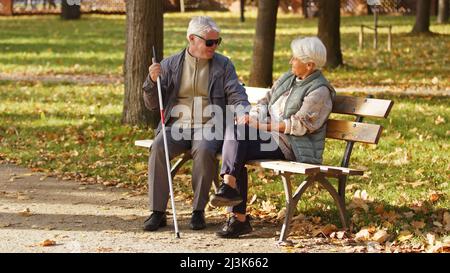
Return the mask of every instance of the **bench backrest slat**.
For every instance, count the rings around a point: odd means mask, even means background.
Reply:
[[[337,120],[329,119],[327,125],[327,137],[335,139],[366,143],[373,144],[377,144],[382,132],[382,128],[380,125],[364,123],[347,121],[343,120]]]
[[[333,104],[333,108],[332,112],[334,113],[354,115],[368,117],[386,118],[388,116],[393,104],[392,100],[377,99],[357,97],[345,96],[336,96]]]

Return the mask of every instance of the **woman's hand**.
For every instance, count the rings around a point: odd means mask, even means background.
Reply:
[[[244,114],[246,115],[243,115],[236,117],[236,124],[239,125],[245,125],[249,124],[250,116],[248,114]]]
[[[251,127],[258,129],[260,126],[259,127],[259,122],[256,118],[249,116],[248,121],[248,125]]]

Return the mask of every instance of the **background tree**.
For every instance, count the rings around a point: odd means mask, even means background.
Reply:
[[[429,28],[430,26],[430,18],[431,4],[431,0],[417,0],[416,5],[416,19],[415,24],[413,28],[412,33],[431,33]]]
[[[438,11],[437,22],[441,24],[449,23],[448,22],[449,16],[449,12],[450,0],[439,0],[438,7]]]
[[[270,87],[272,84],[273,60],[275,44],[275,37],[277,17],[277,13],[279,2],[278,0],[260,0],[258,3],[258,13],[256,23],[256,31],[254,39],[253,54],[253,60],[251,69],[249,85],[259,87]]]
[[[80,9],[81,5],[81,1],[79,0],[62,0],[61,3],[61,18],[67,20],[75,20],[80,18],[81,16],[81,11]]]
[[[327,49],[327,61],[326,66],[330,68],[335,68],[343,64],[343,60],[340,41],[340,0],[319,0],[319,17],[318,36],[322,41],[325,45]]]
[[[241,22],[245,22],[245,0],[240,0],[240,20]]]
[[[154,44],[157,54],[157,60],[160,61],[163,55],[163,0],[141,1],[143,0],[126,0],[126,44],[124,68],[124,78],[125,90],[122,121],[124,123],[134,125],[149,125],[155,127],[159,118],[159,113],[151,113],[144,106],[142,85],[148,73],[148,67],[150,66],[152,57],[152,47]]]

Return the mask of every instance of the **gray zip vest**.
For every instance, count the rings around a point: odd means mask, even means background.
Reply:
[[[285,73],[280,79],[278,85],[273,93],[269,103],[269,107],[282,95],[293,87],[293,88],[287,100],[284,111],[283,119],[287,119],[299,111],[302,106],[304,98],[311,92],[325,85],[329,90],[333,101],[336,93],[334,89],[320,71],[318,70],[297,85],[295,81],[296,78],[294,74],[290,72]],[[326,123],[313,133],[308,133],[302,136],[287,135],[289,141],[297,161],[300,162],[316,164],[321,164],[323,159],[322,157],[325,145],[326,129]]]

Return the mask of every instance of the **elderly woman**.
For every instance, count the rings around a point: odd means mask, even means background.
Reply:
[[[280,77],[273,87],[249,114],[237,119],[237,125],[228,126],[222,152],[223,160],[221,174],[223,181],[216,194],[212,195],[210,201],[213,206],[233,206],[232,215],[221,230],[216,235],[223,238],[235,238],[252,231],[249,219],[246,215],[247,185],[245,163],[250,160],[261,159],[276,159],[312,163],[321,163],[326,133],[326,122],[332,109],[332,102],[335,95],[335,91],[320,70],[326,63],[326,49],[323,43],[316,37],[294,39],[291,44],[292,56],[290,62],[291,70]],[[250,140],[247,135],[253,135],[257,136]],[[245,136],[241,136],[244,130]]]

